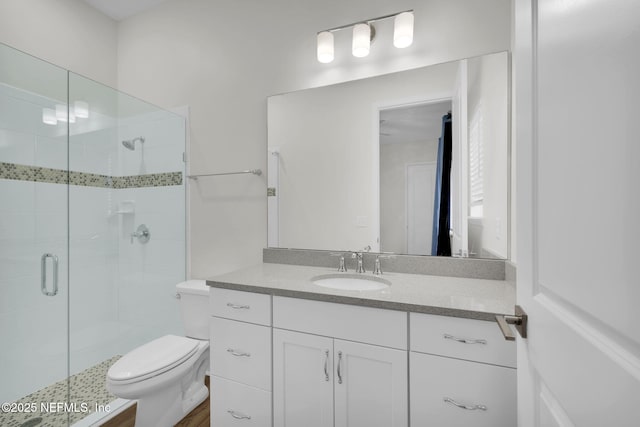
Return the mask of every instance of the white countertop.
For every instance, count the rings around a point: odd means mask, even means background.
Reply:
[[[516,300],[515,284],[505,281],[386,272],[380,277],[392,283],[387,289],[368,291],[349,291],[325,288],[314,284],[311,280],[315,276],[329,274],[338,274],[335,269],[327,268],[269,263],[264,263],[207,279],[207,284],[214,287],[284,296],[399,310],[487,320],[493,320],[494,314],[512,314]],[[362,276],[373,276],[370,272]],[[345,274],[353,275],[353,271]]]

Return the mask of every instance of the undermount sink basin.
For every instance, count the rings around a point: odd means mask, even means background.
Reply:
[[[322,287],[341,290],[363,291],[380,290],[388,288],[391,284],[389,281],[378,277],[368,276],[364,276],[360,274],[327,274],[325,275],[316,276],[311,279],[314,284]]]

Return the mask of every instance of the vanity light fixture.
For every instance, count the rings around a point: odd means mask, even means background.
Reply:
[[[320,63],[329,63],[333,61],[334,57],[334,40],[333,33],[335,32],[353,27],[352,50],[353,57],[364,57],[369,54],[371,42],[375,36],[375,28],[371,23],[387,19],[394,18],[394,46],[398,48],[404,48],[410,46],[413,41],[413,37],[414,17],[413,10],[409,10],[400,12],[345,25],[321,31],[317,33],[317,58]]]

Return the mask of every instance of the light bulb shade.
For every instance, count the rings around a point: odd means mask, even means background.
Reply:
[[[88,118],[89,116],[89,107],[87,102],[81,101],[75,101],[74,104],[74,109],[75,117],[80,118]]]
[[[352,52],[353,56],[358,57],[364,57],[368,55],[370,50],[371,32],[371,27],[367,24],[361,23],[355,25],[353,31]]]
[[[43,108],[43,112],[42,117],[43,123],[50,125],[57,125],[56,111],[54,109],[48,108]]]
[[[334,57],[334,37],[332,33],[327,31],[324,31],[317,34],[317,58],[319,62],[324,63],[329,63],[333,61]]]
[[[55,114],[57,121],[75,123],[76,121],[76,116],[74,110],[68,110],[67,105],[61,104],[57,104],[56,107]]]
[[[412,12],[403,12],[396,16],[394,20],[394,46],[397,48],[405,48],[411,45],[413,41],[414,20],[414,16]]]
[[[67,110],[67,105],[61,104],[57,104],[56,106],[55,113],[57,121],[67,122],[68,121]]]

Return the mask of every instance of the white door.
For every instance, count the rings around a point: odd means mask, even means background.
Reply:
[[[335,427],[406,427],[408,423],[408,415],[407,352],[399,350],[335,339],[334,343],[335,403]]]
[[[640,427],[640,280],[637,266],[640,261],[640,80],[640,3],[636,0],[515,0],[516,31],[515,54],[517,149],[517,228],[518,301],[529,314],[529,339],[518,338],[518,426]]]
[[[333,427],[333,372],[332,368],[333,348],[333,339],[319,336],[282,330],[273,328],[273,387],[274,427]]]
[[[413,255],[430,255],[431,251],[434,203],[436,170],[436,162],[406,164],[406,204],[407,226],[407,253]]]

